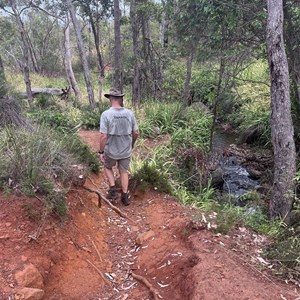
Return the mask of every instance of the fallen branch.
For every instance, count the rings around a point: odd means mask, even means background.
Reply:
[[[102,262],[102,258],[98,250],[98,249],[95,244],[93,240],[91,240],[92,244],[95,249],[98,256],[101,262]]]
[[[94,268],[105,282],[110,285],[112,283],[110,282],[106,279],[104,275],[99,269],[99,268],[96,267],[92,262],[87,259],[86,261]]]
[[[88,188],[84,186],[82,187],[89,192],[96,193],[98,197],[98,207],[101,207],[101,199],[113,210],[119,214],[122,217],[129,220],[130,221],[135,224],[136,224],[136,222],[125,214],[119,209],[115,206],[105,197],[98,191],[93,189]]]
[[[139,281],[145,285],[150,291],[153,295],[154,296],[154,300],[160,300],[158,299],[162,298],[159,294],[159,293],[146,278],[143,277],[132,272],[131,271],[131,276],[135,279]]]

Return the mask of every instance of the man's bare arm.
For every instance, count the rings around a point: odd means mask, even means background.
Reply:
[[[100,132],[100,147],[99,151],[101,152],[105,150],[104,149],[108,139],[108,135]]]
[[[132,147],[133,149],[136,140],[138,136],[138,131],[133,131],[132,138]]]

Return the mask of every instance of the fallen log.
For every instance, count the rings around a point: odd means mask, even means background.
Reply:
[[[40,94],[45,94],[49,95],[65,97],[68,96],[70,89],[69,87],[64,88],[66,89],[62,88],[33,88],[31,89],[33,97],[34,96],[36,96]],[[22,96],[27,97],[27,93],[25,92],[21,93]]]

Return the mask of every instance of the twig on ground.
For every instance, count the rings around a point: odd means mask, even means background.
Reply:
[[[103,261],[101,256],[98,250],[98,249],[95,244],[93,240],[91,240],[92,244],[96,251],[99,258],[101,262]]]
[[[88,176],[87,175],[87,179],[89,179],[92,184],[97,188],[98,188],[98,187],[92,179]]]
[[[111,283],[105,278],[104,274],[100,271],[98,267],[93,264],[92,262],[87,259],[86,261],[94,268],[105,282],[110,285]]]
[[[88,188],[84,186],[83,188],[88,191],[91,192],[96,193],[98,196],[98,207],[101,207],[101,199],[113,210],[119,214],[122,217],[129,220],[130,221],[135,224],[136,224],[136,222],[125,214],[119,209],[115,206],[105,197],[98,191],[93,189]]]
[[[153,295],[154,296],[154,300],[158,300],[162,297],[159,294],[159,293],[146,278],[143,277],[132,272],[130,273],[133,278],[139,281],[145,285],[150,291]]]
[[[103,197],[101,193],[93,189],[88,188],[84,186],[83,187],[84,189],[90,192],[95,193],[97,194],[98,198],[98,207],[101,208],[102,204],[101,199],[104,199],[101,197]]]

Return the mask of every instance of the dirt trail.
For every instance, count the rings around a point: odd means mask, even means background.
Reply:
[[[219,300],[264,300],[284,299],[291,300],[300,299],[294,286],[284,284],[269,276],[266,270],[254,267],[247,254],[256,252],[251,247],[251,240],[238,247],[233,238],[214,234],[206,230],[193,230],[190,225],[190,210],[182,207],[171,197],[154,191],[132,195],[130,206],[124,207],[119,202],[118,207],[134,220],[136,224],[120,217],[103,203],[102,209],[97,208],[97,196],[81,189],[73,189],[68,196],[69,210],[69,217],[61,223],[48,218],[43,222],[34,222],[27,219],[30,212],[34,215],[35,207],[39,206],[39,201],[21,197],[0,195],[1,206],[0,219],[0,299],[17,299],[19,287],[13,274],[29,263],[34,264],[43,275],[45,295],[43,299],[50,300],[68,300],[125,299],[134,300],[153,299],[152,295],[145,285],[135,280],[129,275],[131,271],[146,278],[159,294],[158,298],[169,300]],[[95,185],[104,193],[107,187],[104,175],[93,176],[85,184],[94,189]],[[98,149],[98,132],[81,132],[82,138],[96,150]],[[137,245],[136,239],[144,232],[148,232],[149,238]],[[38,231],[38,240],[29,242],[28,236]],[[25,216],[24,211],[24,202],[30,208]],[[96,268],[104,275],[105,280],[101,277]],[[260,236],[250,235],[254,239]]]

